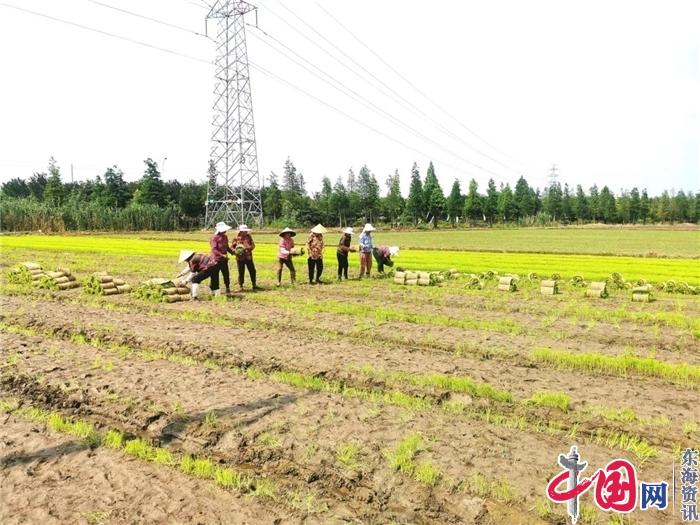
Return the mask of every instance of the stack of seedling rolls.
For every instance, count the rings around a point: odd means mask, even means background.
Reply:
[[[45,273],[40,264],[32,262],[25,262],[9,270],[7,275],[8,279],[8,282],[15,284],[30,284],[34,282],[38,282]]]
[[[542,295],[554,295],[559,293],[558,284],[558,280],[550,279],[543,279],[540,283],[540,291]]]
[[[136,289],[134,295],[139,298],[159,302],[166,302],[171,303],[190,300],[190,289],[181,281],[172,282],[172,280],[161,278],[155,278],[146,281]]]
[[[39,277],[38,282],[38,287],[53,290],[66,290],[76,288],[78,288],[80,285],[69,269],[65,268],[60,268],[55,271],[48,271]]]
[[[131,292],[131,286],[121,279],[113,277],[106,272],[98,272],[89,277],[84,286],[85,293],[95,295],[113,295]]]
[[[590,283],[589,287],[586,291],[586,297],[595,297],[604,298],[608,297],[607,285],[607,281],[603,281],[595,282],[595,281]]]
[[[632,302],[650,302],[654,300],[652,294],[652,286],[648,284],[643,285],[634,287],[632,290]]]
[[[437,285],[445,277],[439,276],[437,272],[413,271],[397,271],[394,274],[393,282],[399,284],[413,286],[430,286]]]
[[[517,277],[511,276],[506,276],[499,279],[499,283],[497,289],[500,291],[506,291],[513,292],[517,291],[517,281],[518,281]]]

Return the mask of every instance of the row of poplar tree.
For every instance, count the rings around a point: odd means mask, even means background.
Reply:
[[[364,165],[357,174],[351,168],[345,178],[338,177],[334,183],[327,177],[323,177],[320,192],[309,193],[304,177],[291,160],[286,159],[281,177],[271,172],[261,194],[265,222],[269,225],[307,225],[319,222],[331,226],[358,224],[367,221],[402,226],[479,225],[504,224],[537,225],[594,222],[615,223],[700,222],[700,193],[666,192],[650,198],[645,189],[622,190],[617,196],[606,186],[584,189],[578,184],[575,189],[554,181],[542,190],[531,187],[523,176],[513,186],[489,180],[485,192],[481,192],[476,181],[471,179],[464,194],[459,180],[455,180],[448,195],[442,190],[431,161],[423,178],[416,163],[412,165],[408,197],[402,195],[398,169],[384,180],[384,191],[374,174]],[[51,218],[52,224],[44,225],[48,229],[168,229],[195,228],[202,225],[207,191],[206,183],[163,181],[156,162],[146,159],[142,179],[132,182],[125,181],[123,172],[115,165],[93,180],[64,184],[57,162],[51,158],[47,173],[35,173],[26,180],[16,178],[2,184],[0,196],[0,217],[4,217],[2,228],[6,230],[36,229],[44,223],[28,216],[9,225],[7,219],[35,214]]]

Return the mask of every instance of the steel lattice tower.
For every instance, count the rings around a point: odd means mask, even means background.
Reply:
[[[225,221],[234,226],[242,224],[262,226],[263,216],[255,137],[244,15],[257,7],[240,0],[218,0],[212,7],[207,16],[207,20],[212,19],[216,22],[216,47],[213,127],[206,207],[205,227],[210,228],[220,221]]]

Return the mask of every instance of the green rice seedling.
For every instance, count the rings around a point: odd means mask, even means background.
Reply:
[[[246,490],[250,485],[251,481],[241,474],[230,468],[224,467],[217,467],[214,473],[214,480],[216,484],[223,488],[228,489]]]
[[[205,458],[196,458],[193,463],[192,470],[192,474],[196,477],[204,479],[213,479],[215,474],[216,467],[213,461],[209,459]]]
[[[343,442],[338,444],[336,451],[336,460],[347,469],[353,471],[359,469],[359,461],[358,463],[359,455],[361,450],[358,444],[351,442]]]
[[[541,519],[546,520],[550,520],[554,517],[554,512],[552,504],[549,500],[545,498],[537,497],[535,500],[534,509],[536,513]]]
[[[534,393],[530,398],[524,401],[525,404],[540,407],[558,408],[563,411],[568,411],[570,406],[571,399],[570,396],[562,392],[547,392],[543,391]]]
[[[431,486],[437,485],[442,475],[438,468],[430,463],[426,462],[422,462],[416,466],[414,476],[417,481],[423,484]]]
[[[313,493],[303,494],[299,491],[295,491],[287,497],[287,502],[292,508],[300,511],[306,514],[316,514],[324,512],[328,510],[328,506],[324,503],[318,500],[318,496]]]
[[[698,422],[692,421],[690,421],[683,424],[683,432],[687,434],[697,433],[700,432],[700,426]]]
[[[218,425],[218,417],[215,412],[211,411],[210,411],[206,413],[204,420],[204,425],[210,428],[216,428]]]
[[[153,447],[152,453],[149,459],[151,462],[162,465],[166,465],[170,466],[175,464],[176,462],[169,450],[159,447]]]
[[[180,458],[179,469],[182,472],[186,474],[193,474],[194,470],[195,461],[195,457],[191,455],[185,455]]]
[[[490,488],[490,484],[486,477],[479,473],[475,473],[472,477],[468,485],[469,491],[478,496],[483,498],[487,498],[491,495]]]
[[[264,448],[279,448],[282,444],[280,439],[275,433],[271,432],[263,432],[257,437],[256,442],[257,443]]]
[[[637,357],[633,355],[609,356],[597,353],[581,352],[573,352],[562,350],[555,350],[548,348],[537,348],[531,354],[531,358],[535,361],[549,364],[561,368],[597,372],[625,377],[630,374],[660,378],[674,383],[696,387],[700,382],[700,366],[683,363],[669,363],[652,358]]]
[[[389,451],[385,452],[385,456],[389,462],[391,469],[400,472],[407,475],[412,475],[415,468],[414,457],[421,448],[422,444],[422,435],[415,433],[408,436],[401,441],[394,452]]]
[[[108,520],[110,515],[110,512],[95,511],[91,511],[84,514],[85,519],[88,525],[100,525]]]
[[[109,430],[104,436],[102,441],[104,445],[109,448],[116,449],[121,449],[124,444],[124,436],[121,432],[114,430]]]
[[[601,521],[601,517],[598,509],[594,506],[586,503],[582,503],[579,508],[579,519],[578,523],[585,525],[600,525]]]
[[[146,441],[141,438],[134,438],[126,442],[124,446],[124,452],[129,455],[148,461],[152,454],[152,448]]]
[[[272,499],[276,499],[276,488],[274,483],[271,479],[267,478],[257,478],[254,483],[254,488],[251,494],[254,496]]]

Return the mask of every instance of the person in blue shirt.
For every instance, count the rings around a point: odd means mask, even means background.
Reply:
[[[366,223],[359,237],[360,265],[360,280],[366,273],[369,278],[372,266],[372,253],[373,247],[371,233],[376,230],[370,223]]]

